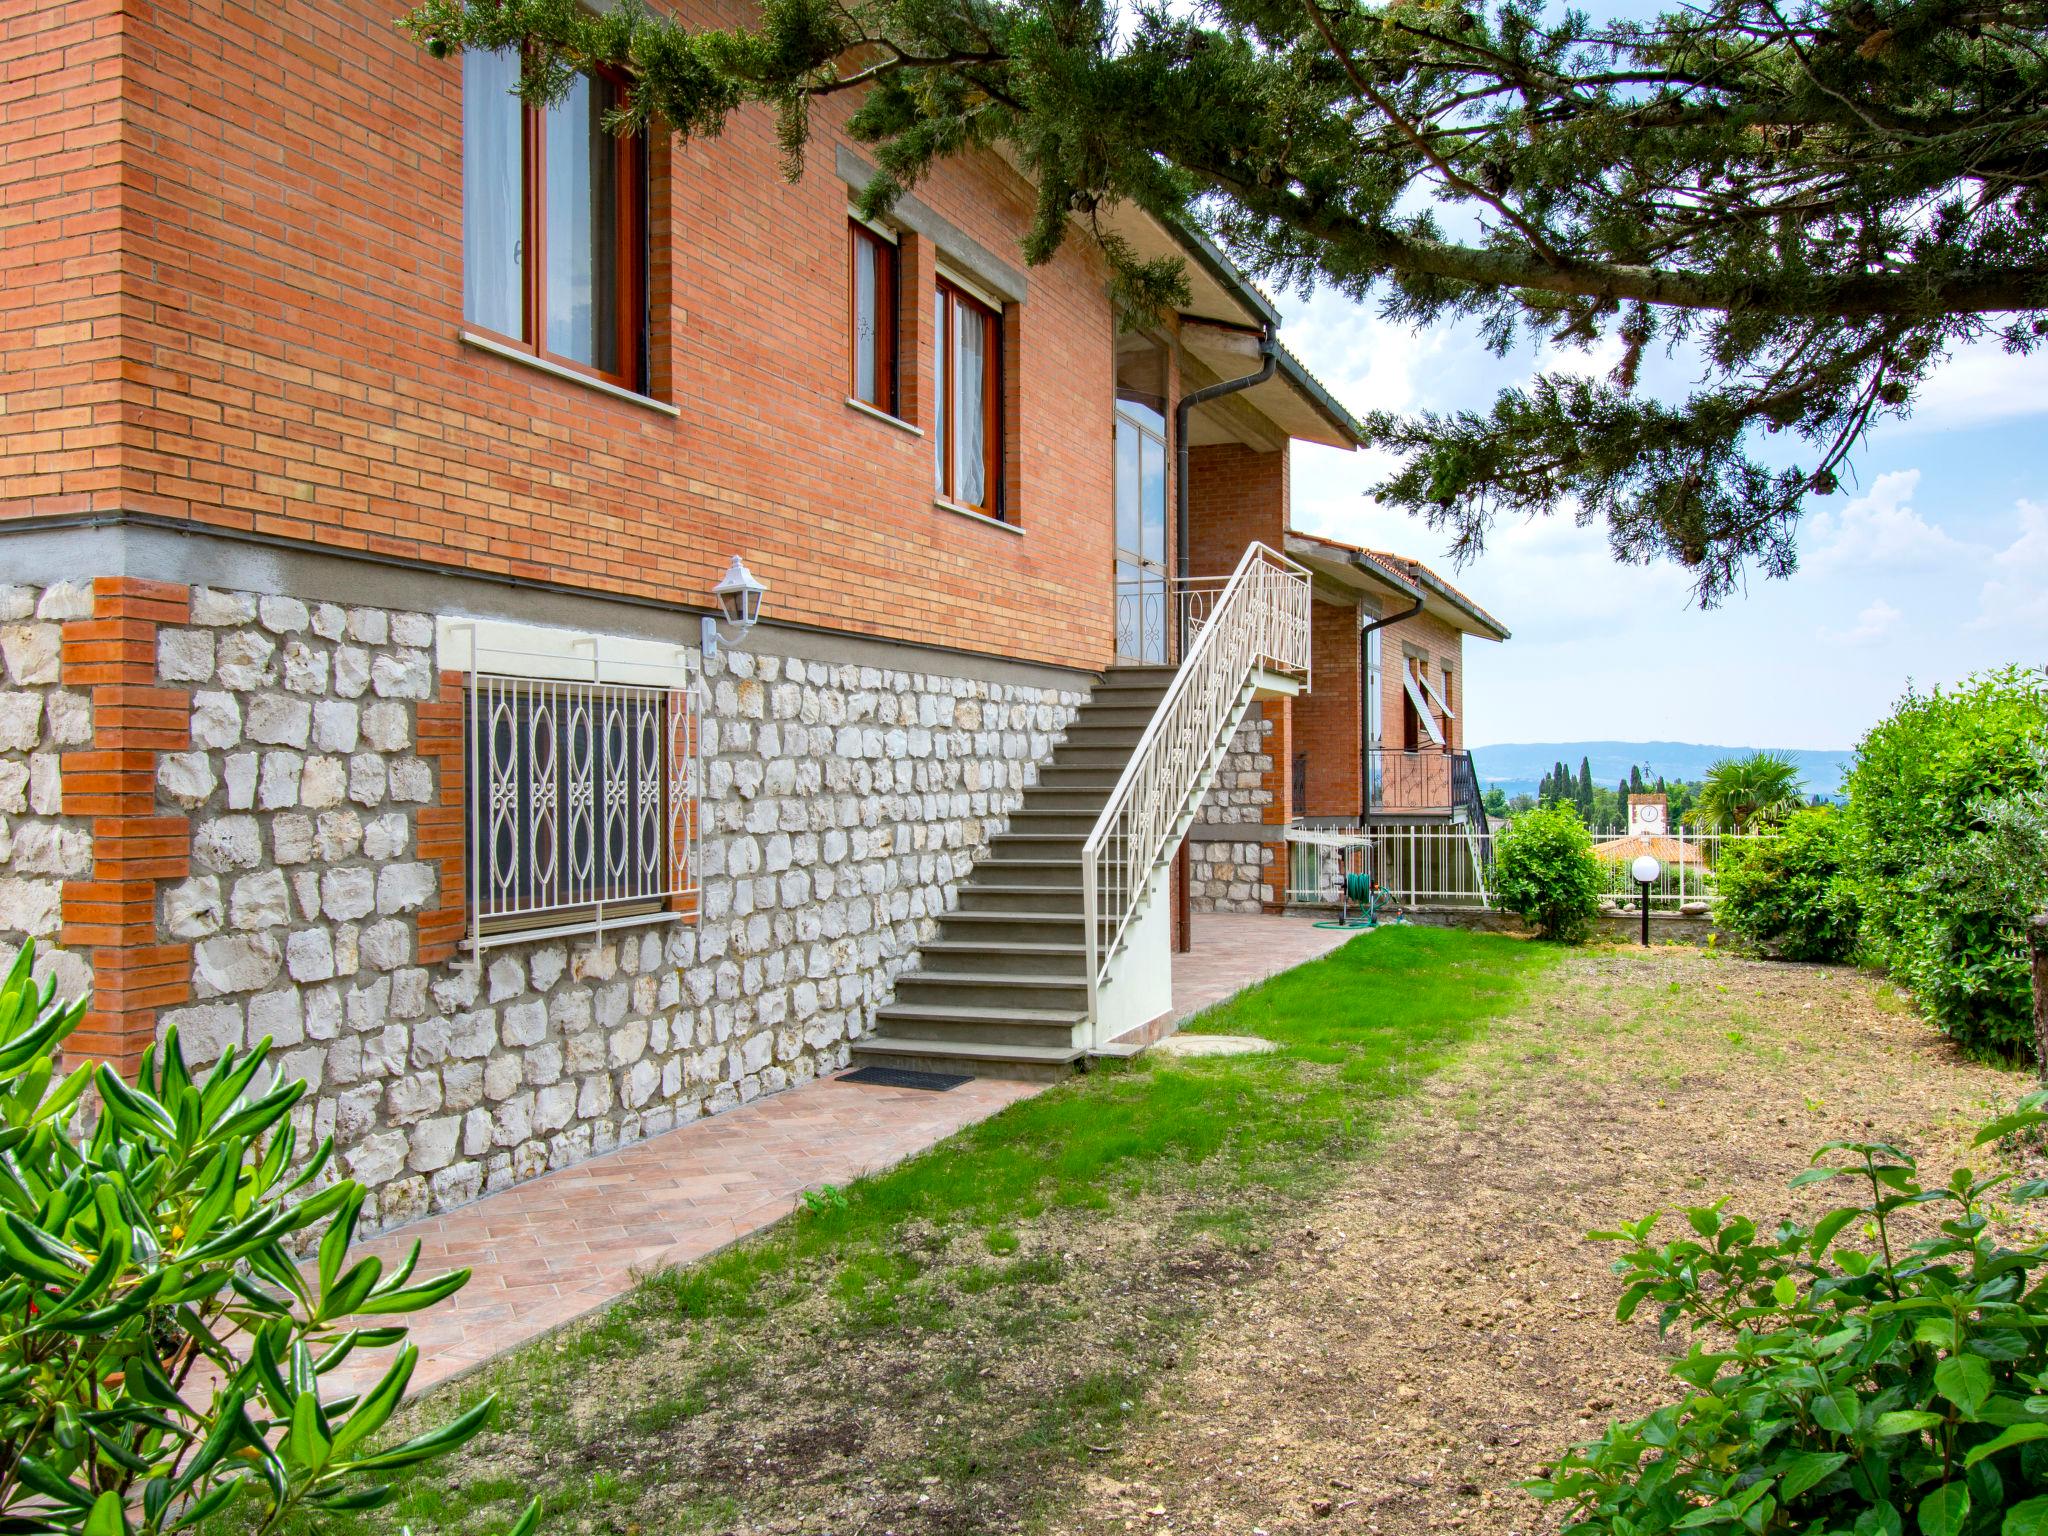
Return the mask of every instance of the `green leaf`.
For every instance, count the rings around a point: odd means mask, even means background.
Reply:
[[[1937,1487],[1922,1499],[1917,1515],[1919,1527],[1924,1536],[1958,1536],[1968,1515],[1971,1504],[1970,1493],[1964,1484],[1957,1482]]]
[[[82,1536],[127,1536],[128,1528],[121,1496],[117,1491],[110,1489],[98,1495],[82,1527]]]
[[[1845,1389],[1829,1393],[1816,1393],[1811,1401],[1810,1410],[1814,1419],[1822,1428],[1843,1436],[1852,1435],[1860,1406],[1854,1393]]]
[[[294,1403],[290,1429],[286,1439],[286,1450],[294,1460],[310,1471],[317,1472],[327,1463],[332,1443],[321,1426],[318,1397],[314,1390],[301,1390]]]
[[[1847,1453],[1828,1454],[1802,1453],[1792,1458],[1784,1470],[1780,1483],[1780,1495],[1787,1504],[1829,1477],[1848,1461]]]
[[[1958,1407],[1966,1417],[1974,1415],[1993,1391],[1993,1380],[1988,1363],[1981,1357],[1971,1354],[1955,1354],[1944,1359],[1936,1366],[1934,1377],[1937,1392]]]
[[[1995,1119],[1985,1124],[1973,1139],[1972,1146],[1980,1146],[2002,1139],[2016,1131],[2031,1128],[2048,1120],[2048,1114],[2038,1110],[2030,1110],[2009,1114]]]
[[[1932,1429],[1945,1422],[1944,1415],[1923,1411],[1894,1411],[1880,1414],[1874,1423],[1874,1433],[1880,1439]]]
[[[1780,1309],[1790,1309],[1798,1298],[1797,1282],[1793,1276],[1786,1275],[1779,1278],[1772,1287],[1773,1300]]]
[[[1965,1459],[1965,1467],[1972,1466],[2015,1445],[2035,1440],[2048,1439],[2048,1424],[2034,1423],[2021,1423],[2009,1428],[1993,1439],[1971,1449]]]
[[[2048,1496],[2041,1496],[2024,1501],[2009,1508],[2005,1514],[2000,1536],[2048,1536]]]
[[[412,1438],[395,1447],[363,1458],[351,1464],[352,1470],[363,1471],[396,1469],[445,1454],[460,1447],[484,1428],[495,1408],[495,1397],[489,1397],[447,1424]]]

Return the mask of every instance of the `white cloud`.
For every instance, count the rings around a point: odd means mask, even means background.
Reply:
[[[1918,567],[1982,554],[1923,519],[1911,504],[1923,476],[1918,468],[1879,474],[1866,494],[1856,497],[1837,510],[1820,512],[1811,519],[1806,536],[1806,567],[1820,573],[1859,567]]]
[[[1953,429],[1980,426],[1991,422],[2048,411],[2048,352],[2016,357],[1993,342],[1982,342],[1959,348],[1925,382],[1909,418],[1895,430]]]
[[[1842,631],[1822,629],[1820,633],[1823,640],[1831,644],[1844,647],[1860,647],[1874,644],[1891,633],[1903,616],[1900,610],[1881,598],[1872,602],[1859,613],[1852,628]]]
[[[2048,628],[2048,507],[2023,499],[2016,506],[2020,529],[2010,545],[1989,558],[1993,573],[1983,584],[1979,598],[1979,611],[1971,625],[1972,629],[1989,630],[2011,627],[2025,630]]]

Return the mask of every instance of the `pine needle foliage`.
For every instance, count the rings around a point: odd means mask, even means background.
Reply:
[[[1547,11],[1535,0],[1207,0],[1199,7],[1100,0],[766,0],[750,24],[696,29],[634,0],[592,12],[574,0],[421,0],[404,22],[437,56],[469,48],[525,47],[529,100],[555,100],[575,71],[605,64],[638,81],[615,126],[708,136],[748,102],[775,112],[789,172],[800,171],[817,102],[855,92],[850,131],[873,146],[881,173],[862,195],[872,216],[952,154],[1002,145],[1040,189],[1025,256],[1041,263],[1116,202],[1206,227],[1252,273],[1281,286],[1329,286],[1415,324],[1467,318],[1502,352],[1530,337],[1604,351],[1614,366],[1589,377],[1578,358],[1500,394],[1489,411],[1372,416],[1369,436],[1402,460],[1375,494],[1449,532],[1461,554],[1479,551],[1498,518],[1563,511],[1604,528],[1619,559],[1679,561],[1710,603],[1757,571],[1779,577],[1796,567],[1796,524],[1807,497],[1831,494],[1872,423],[1907,411],[1931,372],[1958,344],[1988,338],[2030,353],[2048,334],[2048,0],[1708,0],[1640,22]],[[1177,264],[1143,261],[1111,240],[1115,292],[1136,313],[1181,301]],[[1657,399],[1637,388],[1644,358],[1674,348],[1701,368],[1684,398]]]

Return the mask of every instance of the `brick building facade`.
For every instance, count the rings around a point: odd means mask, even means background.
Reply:
[[[784,180],[770,115],[746,110],[712,141],[584,144],[572,115],[532,119],[513,161],[493,171],[486,138],[505,97],[412,45],[382,0],[230,11],[196,1],[0,0],[8,105],[0,137],[0,961],[35,938],[42,970],[93,999],[77,1048],[127,1064],[173,1024],[196,1062],[265,1038],[315,1090],[299,1108],[395,1222],[841,1065],[976,863],[1118,652],[1118,396],[1166,420],[1185,391],[1251,372],[1278,314],[1203,241],[1125,210],[1106,215],[1140,253],[1184,256],[1193,299],[1136,343],[1120,340],[1100,251],[1079,238],[1028,271],[1016,255],[1034,193],[999,157],[950,159],[865,236],[849,210],[870,165],[827,108],[800,179]],[[486,887],[504,873],[491,818],[498,757],[472,681],[493,667],[511,677],[512,729],[541,739],[541,700],[586,685],[668,743],[626,789],[670,814],[658,854],[605,783],[590,788],[623,850],[660,866],[615,915],[485,931]],[[1355,444],[1357,424],[1284,351],[1270,381],[1201,409],[1190,431],[1190,568],[1227,573],[1250,540],[1284,544],[1289,443]],[[1274,827],[1288,819],[1296,715],[1266,703],[1211,793],[1209,815]],[[767,585],[761,624],[710,655],[700,625],[734,555]],[[526,308],[486,325],[477,298],[493,262],[515,266]],[[479,250],[482,197],[512,198],[518,242]],[[588,182],[572,203],[536,167],[546,154]],[[869,401],[861,358],[887,354],[890,390]],[[529,863],[556,850],[530,825],[511,840]],[[1170,453],[1146,504],[1174,505]],[[711,25],[727,14],[694,0],[677,10]]]

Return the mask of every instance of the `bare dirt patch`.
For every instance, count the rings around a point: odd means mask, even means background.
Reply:
[[[1457,1065],[1422,1087],[1387,1144],[1307,1219],[1266,1275],[1234,1289],[1155,1400],[1156,1411],[1049,1522],[1059,1531],[1412,1532],[1532,1532],[1546,1516],[1517,1485],[1563,1447],[1668,1399],[1666,1352],[1648,1312],[1626,1328],[1616,1324],[1612,1250],[1583,1236],[1625,1218],[1732,1194],[1732,1206],[1763,1220],[1809,1209],[1826,1196],[1785,1188],[1816,1146],[1832,1138],[1893,1139],[1942,1172],[1963,1156],[1972,1126],[2028,1086],[2024,1078],[1965,1061],[1879,981],[1845,969],[1767,964],[1676,949],[1575,954]]]

